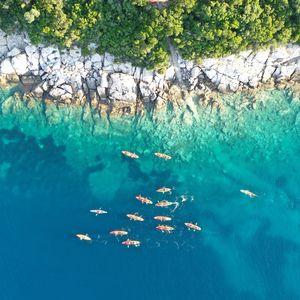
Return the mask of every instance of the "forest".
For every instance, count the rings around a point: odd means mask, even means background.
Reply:
[[[300,0],[170,0],[166,3],[154,4],[147,0],[2,0],[0,4],[0,28],[8,33],[18,31],[27,31],[33,43],[55,44],[62,48],[69,47],[76,45],[82,48],[85,54],[89,52],[88,46],[91,42],[96,44],[98,53],[108,52],[114,55],[121,61],[131,61],[134,65],[141,66],[160,71],[164,71],[169,64],[169,55],[168,42],[172,42],[185,59],[199,59],[207,57],[219,57],[250,48],[258,48],[267,45],[278,44],[290,42],[300,43]]]

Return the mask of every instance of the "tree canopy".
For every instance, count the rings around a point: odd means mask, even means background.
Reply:
[[[300,42],[300,0],[170,0],[167,5],[154,6],[146,0],[2,0],[0,4],[0,28],[8,32],[26,30],[33,42],[53,43],[63,47],[70,47],[75,44],[87,50],[90,43],[97,43],[99,53],[108,52],[123,60],[128,60],[136,65],[163,71],[169,65],[169,60],[167,39],[169,38],[179,50],[185,59],[193,59],[226,55],[249,48],[258,47],[275,43]]]

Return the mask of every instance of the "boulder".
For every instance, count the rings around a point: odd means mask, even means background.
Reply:
[[[157,86],[155,82],[153,82],[149,84],[144,82],[140,82],[139,85],[139,89],[142,97],[144,101],[152,101],[156,99],[158,94],[157,90]]]
[[[58,49],[53,47],[43,47],[41,50],[41,55],[46,62],[48,60],[48,56],[51,56],[49,55],[54,54],[54,55],[53,59],[55,56],[55,53],[58,53]],[[50,58],[49,59],[50,61]]]
[[[24,39],[24,34],[10,34],[9,36],[8,34],[6,38],[7,42],[7,46],[10,52],[13,48],[17,48],[21,50],[24,50],[27,45],[26,43],[26,39]]]
[[[21,54],[19,54],[16,56],[12,58],[12,65],[15,70],[16,74],[19,75],[23,75],[27,73],[28,71],[28,62],[27,57],[25,53]]]
[[[29,45],[25,47],[25,51],[28,57],[29,57],[36,54],[38,52],[38,48],[36,46],[32,45]]]
[[[281,68],[280,77],[283,79],[290,79],[290,78],[295,71],[296,71],[297,67],[297,65],[295,64],[286,66],[282,65]]]
[[[109,74],[105,72],[101,72],[100,77],[100,87],[103,88],[108,88],[109,86],[108,75]]]
[[[86,60],[84,63],[84,68],[88,71],[90,71],[92,67],[92,62],[90,60]]]
[[[230,91],[235,92],[239,89],[239,84],[240,84],[238,80],[231,80],[229,83],[229,87]]]
[[[193,61],[186,61],[185,64],[185,68],[189,71],[191,71],[194,66],[194,65]]]
[[[103,61],[104,57],[98,54],[94,54],[92,55],[90,60],[92,64],[93,64],[95,69],[101,69],[103,64]]]
[[[7,58],[1,62],[0,67],[0,74],[2,75],[6,75],[15,74],[15,69],[13,67],[9,58]]]
[[[111,55],[107,53],[106,52],[104,57],[103,64],[103,68],[101,68],[105,71],[109,72],[113,72],[114,70],[113,66],[114,62],[114,56]]]
[[[205,70],[204,71],[204,72],[209,79],[213,82],[216,81],[217,77],[217,71],[213,69],[207,69]]]
[[[97,88],[97,92],[100,98],[102,99],[106,98],[106,89],[99,86]]]
[[[198,77],[202,72],[200,68],[196,66],[192,69],[191,74],[191,79],[189,80],[194,81],[194,79],[198,78]]]
[[[141,80],[145,82],[148,82],[149,83],[153,81],[153,77],[154,75],[153,71],[147,70],[148,69],[143,69],[140,79]]]
[[[72,94],[73,92],[72,86],[67,84],[64,84],[59,87],[67,92],[67,93]]]
[[[263,50],[256,53],[254,57],[252,62],[253,62],[254,65],[257,62],[261,64],[265,64],[268,59],[270,54],[270,50],[268,48],[267,50]]]
[[[5,56],[8,51],[8,49],[6,45],[2,46],[1,44],[0,47],[0,58],[4,56]]]
[[[174,80],[175,76],[175,70],[174,66],[172,66],[168,68],[165,73],[165,80],[171,81]]]
[[[140,80],[142,69],[140,67],[136,67],[133,75],[134,79],[138,81],[139,80]]]
[[[61,97],[67,93],[64,89],[58,87],[56,88],[51,89],[49,93],[52,97],[56,98],[60,98]]]
[[[136,83],[133,77],[129,75],[121,73],[114,73],[110,75],[109,80],[109,97],[114,100],[116,100],[130,102],[136,101],[137,97],[137,88]]]
[[[0,29],[0,46],[7,46],[7,41],[6,37],[7,37],[6,33]]]
[[[271,79],[272,76],[275,70],[275,67],[273,66],[268,66],[268,64],[264,70],[262,78],[262,82],[265,83],[270,79]]]
[[[14,48],[7,53],[6,56],[9,57],[13,57],[21,53],[21,51],[17,48],[16,47]]]
[[[69,54],[74,60],[78,60],[82,58],[81,49],[80,49],[76,47],[73,48],[69,50]]]
[[[123,63],[119,64],[115,64],[114,66],[114,70],[117,72],[120,72],[126,74],[133,75],[135,70],[135,69],[132,65],[131,63]]]

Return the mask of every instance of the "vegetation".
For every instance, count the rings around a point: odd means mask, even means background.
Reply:
[[[136,65],[164,70],[169,63],[168,48],[168,39],[174,43],[186,59],[194,59],[204,57],[221,56],[252,47],[259,47],[273,43],[300,42],[300,0],[170,0],[167,6],[158,7],[150,4],[148,0],[2,0],[0,4],[0,28],[6,31],[23,30],[28,32],[33,42],[37,43],[41,42],[54,43],[62,47],[69,47],[75,44],[86,50],[91,42],[98,45],[97,52],[102,53],[106,51],[122,59],[131,61]]]

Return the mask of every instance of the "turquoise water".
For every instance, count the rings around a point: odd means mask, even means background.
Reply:
[[[253,99],[244,95],[227,96],[222,99],[225,108],[219,113],[190,101],[186,108],[168,107],[168,111],[131,118],[103,119],[89,108],[59,107],[42,103],[33,99],[21,101],[8,91],[0,96],[0,222],[2,241],[0,251],[0,299],[130,299],[300,299],[300,199],[299,194],[300,154],[300,98],[287,91],[273,91],[258,93],[253,110]],[[134,198],[139,193],[156,201],[164,199],[178,202],[178,208],[164,209],[142,205]],[[173,217],[171,224],[177,228],[173,234],[163,234],[155,230],[156,223],[151,217],[164,213]],[[109,236],[108,232],[114,229],[128,230],[130,237],[141,241],[141,248],[128,249],[120,244],[123,239]],[[189,232],[182,223],[187,221],[197,222],[203,229],[199,233]],[[139,212],[145,219],[144,223],[135,223],[128,221],[125,214]],[[141,159],[135,161],[121,157],[120,152],[124,149],[138,153]],[[166,152],[174,157],[171,161],[162,161],[152,155],[156,151]],[[94,241],[90,243],[77,240],[74,236],[78,232],[88,233]],[[171,194],[161,195],[154,191],[161,186],[175,187]],[[88,210],[101,207],[110,214],[95,217]],[[240,193],[239,189],[248,189],[258,194],[257,198],[251,199]]]

